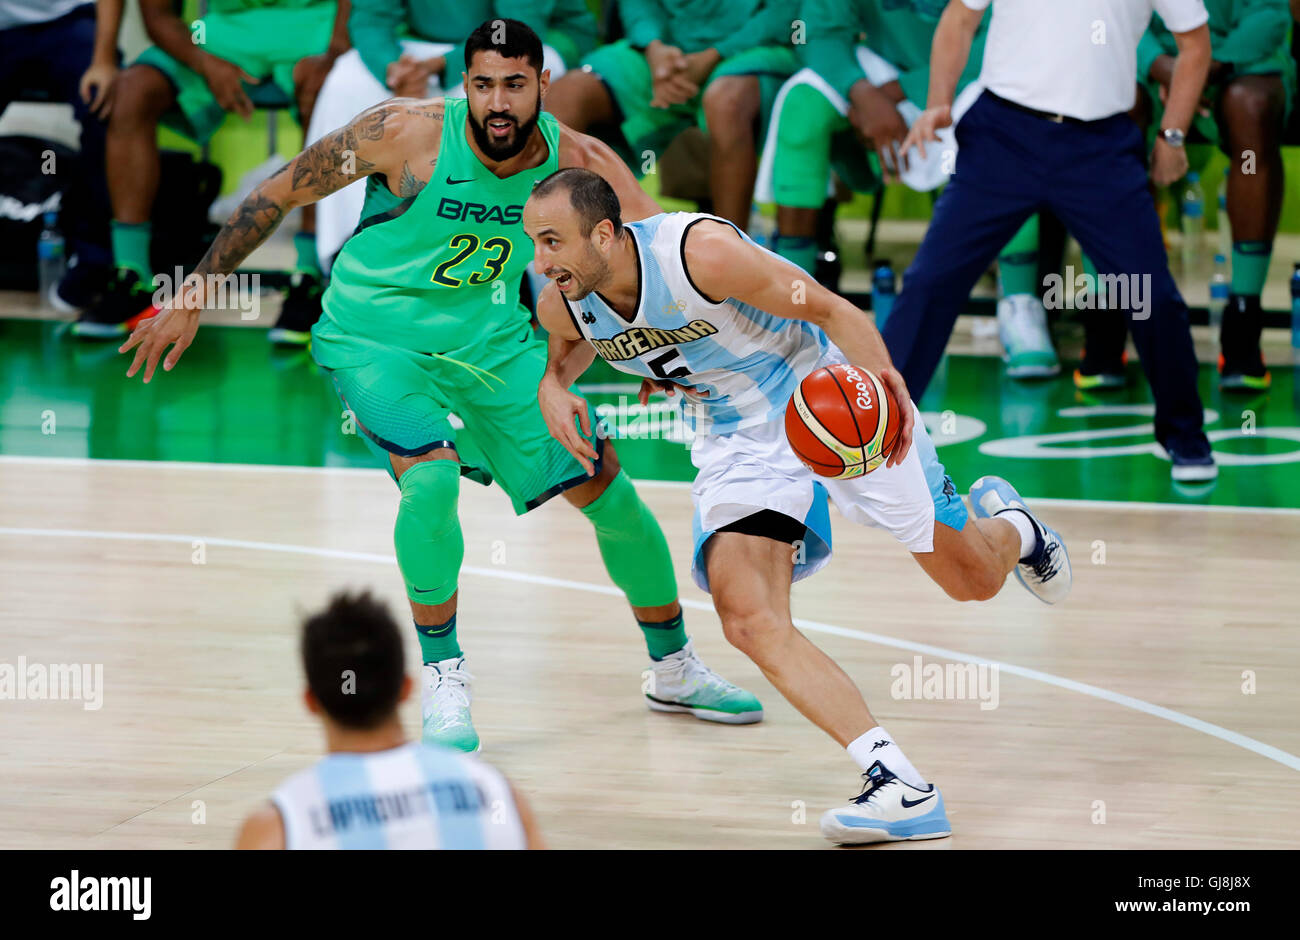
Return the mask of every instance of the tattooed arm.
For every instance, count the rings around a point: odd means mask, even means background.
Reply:
[[[349,124],[324,136],[254,189],[230,217],[193,273],[199,275],[232,273],[272,232],[290,211],[315,202],[361,178],[376,173],[398,176],[404,167],[409,172],[406,139],[413,136],[407,102],[389,101],[363,112]]]
[[[267,238],[291,210],[314,202],[363,177],[382,173],[402,197],[418,194],[431,177],[441,136],[443,107],[441,98],[429,100],[393,99],[359,114],[353,121],[311,145],[249,194],[219,232],[209,250],[177,292],[174,300],[156,316],[142,321],[118,352],[137,351],[126,377],[133,377],[144,363],[144,381],[149,383],[159,358],[168,346],[174,346],[162,365],[169,372],[192,341],[208,289],[230,274]]]

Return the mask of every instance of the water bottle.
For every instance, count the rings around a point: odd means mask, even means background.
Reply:
[[[896,277],[889,260],[883,260],[877,263],[873,273],[872,306],[875,317],[875,323],[877,330],[882,330],[886,320],[890,314],[896,296]]]
[[[1199,174],[1192,172],[1187,175],[1187,181],[1182,200],[1181,224],[1182,230],[1182,264],[1184,273],[1190,273],[1198,261],[1200,244],[1203,228],[1203,217],[1204,213],[1203,200],[1199,182]]]
[[[1291,305],[1291,340],[1293,359],[1300,365],[1300,262],[1296,262],[1290,281]],[[1296,383],[1299,388],[1300,383]]]
[[[1217,231],[1218,237],[1218,252],[1226,258],[1231,257],[1231,245],[1232,239],[1230,223],[1227,208],[1227,193],[1229,170],[1225,168],[1224,177],[1217,197],[1218,213]]]
[[[66,270],[65,247],[64,239],[57,227],[57,213],[49,210],[44,217],[44,226],[39,236],[38,246],[39,305],[47,308],[51,306],[50,297],[52,292],[62,280]]]
[[[1213,271],[1209,285],[1209,301],[1208,308],[1210,325],[1217,335],[1221,328],[1224,311],[1228,301],[1229,293],[1229,281],[1226,258],[1223,253],[1215,254]]]

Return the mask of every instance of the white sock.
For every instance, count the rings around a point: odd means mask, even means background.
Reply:
[[[1038,535],[1034,525],[1025,511],[1013,508],[1003,510],[995,514],[995,518],[1003,519],[1013,525],[1019,534],[1021,545],[1019,557],[1022,561],[1032,555],[1038,546]]]
[[[865,773],[878,760],[891,772],[906,783],[919,789],[928,789],[928,784],[906,757],[891,737],[883,728],[878,726],[850,742],[846,749],[849,755]]]

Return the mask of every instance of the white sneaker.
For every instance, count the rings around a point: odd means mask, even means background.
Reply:
[[[481,751],[481,742],[472,724],[470,711],[472,675],[464,669],[464,656],[424,665],[423,670],[424,685],[422,693],[423,730],[422,738],[424,743],[448,747],[467,752]]]
[[[1018,563],[1014,573],[1024,587],[1045,603],[1055,604],[1065,599],[1072,585],[1072,569],[1064,541],[1058,532],[1046,525],[1030,510],[1011,484],[1002,478],[987,474],[972,485],[969,495],[972,510],[977,518],[992,518],[1005,509],[1020,509],[1029,518],[1038,536],[1037,551],[1028,558]]]
[[[762,720],[763,708],[754,695],[730,683],[708,667],[695,655],[692,642],[688,641],[683,649],[658,661],[653,661],[643,689],[648,708],[661,712],[689,713],[702,720],[736,724],[754,723]]]
[[[1007,376],[1014,378],[1038,378],[1056,376],[1060,371],[1060,364],[1047,327],[1046,311],[1038,297],[1030,294],[1017,294],[1000,299],[997,305],[997,318],[1000,336],[1004,349]]]
[[[838,844],[861,844],[890,841],[938,839],[951,835],[951,825],[946,815],[942,795],[932,783],[926,789],[918,789],[902,781],[877,760],[864,775],[865,783],[863,792],[848,804],[826,812],[820,822],[821,833],[829,840]]]

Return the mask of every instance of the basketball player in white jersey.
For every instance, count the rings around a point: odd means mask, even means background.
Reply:
[[[839,844],[938,838],[951,834],[941,793],[917,771],[872,715],[852,680],[791,624],[789,584],[827,564],[831,548],[827,495],[850,521],[885,529],[908,548],[926,573],[955,600],[984,600],[996,595],[1013,569],[1027,589],[1049,604],[1067,595],[1072,573],[1061,536],[1037,520],[1007,481],[985,476],[970,489],[976,519],[970,521],[876,329],[865,314],[723,220],[703,214],[669,213],[622,225],[617,197],[603,178],[583,169],[563,169],[537,183],[523,211],[524,228],[534,242],[536,268],[551,280],[539,297],[538,318],[550,334],[547,370],[539,387],[539,402],[552,434],[590,468],[595,456],[583,401],[566,390],[599,354],[618,369],[642,377],[641,403],[656,389],[683,395],[684,418],[694,425],[695,581],[712,595],[728,641],[747,654],[795,707],[847,749],[866,777],[864,791],[849,804],[827,812],[820,821],[823,835]],[[818,479],[795,457],[785,437],[782,416],[800,380],[820,366],[846,361],[872,371],[886,381],[903,411],[899,443],[885,465],[862,477],[844,480]]]
[[[405,671],[401,634],[386,608],[367,594],[337,594],[323,611],[305,620],[300,647],[308,685],[304,695],[307,706],[324,724],[328,755],[289,778],[273,794],[269,803],[247,818],[237,839],[237,849],[518,849],[543,847],[530,811],[501,773],[474,757],[452,749],[406,741],[397,708],[410,694],[412,683]]]

